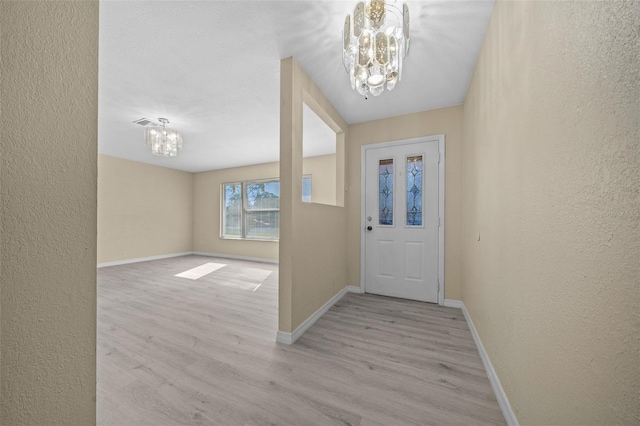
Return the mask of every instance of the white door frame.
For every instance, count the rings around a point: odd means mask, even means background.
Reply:
[[[438,237],[439,241],[438,266],[438,305],[444,305],[445,278],[444,273],[444,240],[445,218],[445,134],[439,134],[430,136],[363,145],[361,147],[361,182],[360,186],[361,190],[361,243],[360,289],[363,294],[365,291],[365,263],[366,255],[365,232],[365,211],[366,151],[372,149],[401,146],[424,142],[433,142],[437,140],[440,158],[438,162],[439,186],[438,190],[439,216],[439,224]]]

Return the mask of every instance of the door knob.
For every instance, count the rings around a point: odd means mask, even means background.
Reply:
[[[370,231],[372,231],[372,226],[367,226],[367,230]]]

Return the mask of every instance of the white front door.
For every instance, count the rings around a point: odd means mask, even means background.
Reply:
[[[439,140],[430,141],[376,148],[365,149],[365,208],[364,212],[365,254],[365,292],[437,303],[438,299],[439,255]]]

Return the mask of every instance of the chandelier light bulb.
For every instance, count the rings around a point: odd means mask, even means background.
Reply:
[[[408,52],[410,39],[409,28],[409,10],[404,2],[401,7],[396,5],[394,0],[370,0],[358,2],[355,7],[352,15],[346,15],[343,31],[343,64],[350,77],[351,87],[366,98],[369,93],[374,96],[378,96],[383,93],[385,86],[389,90],[393,90],[397,83],[401,80],[403,61]]]

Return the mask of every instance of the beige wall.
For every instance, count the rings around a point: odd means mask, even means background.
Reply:
[[[100,263],[192,251],[193,217],[193,174],[185,172],[99,154],[98,161],[98,237],[97,262]]]
[[[0,425],[87,425],[95,423],[96,271],[96,183],[98,75],[98,2],[2,1],[0,7],[1,49],[1,154],[2,158],[1,229],[2,235],[0,367]]]
[[[282,157],[283,197],[286,241],[281,244],[280,330],[291,331],[347,283],[359,285],[359,169],[361,144],[443,133],[447,136],[447,298],[463,297],[521,424],[636,424],[640,415],[637,396],[640,392],[638,321],[639,303],[639,115],[637,29],[640,25],[635,2],[498,2],[464,107],[464,141],[461,148],[460,106],[350,126],[348,138],[348,215],[342,207],[303,204],[300,200],[302,88],[307,89],[333,116],[335,112],[293,61],[282,62]],[[33,2],[1,2],[1,146],[2,152],[0,230],[0,324],[1,424],[91,424],[95,422],[95,367],[96,149],[98,46],[98,2]],[[193,249],[220,252],[197,239],[212,233],[196,223],[212,223],[218,236],[220,219],[206,217],[209,173],[194,176],[194,192],[205,191],[194,200]]]
[[[279,331],[291,332],[318,309],[347,285],[346,239],[347,221],[345,207],[306,203],[301,201],[302,171],[302,107],[303,101],[336,132],[337,175],[336,196],[338,205],[344,205],[344,172],[345,136],[346,124],[311,80],[291,57],[281,61],[280,171],[281,183],[281,218],[279,256],[280,265],[279,280]]]
[[[360,190],[361,172],[361,149],[362,145],[440,134],[445,134],[446,165],[445,170],[445,298],[462,299],[461,252],[461,231],[462,223],[461,208],[462,196],[461,192],[462,166],[462,106],[451,107],[351,125],[347,141],[348,175],[348,249],[349,285],[360,286],[360,266],[361,194]]]
[[[271,260],[278,260],[278,241],[259,241],[224,239],[220,238],[221,222],[221,184],[225,183],[256,179],[279,178],[279,166],[277,162],[256,165],[217,170],[195,174],[194,181],[193,250],[202,252]]]
[[[640,265],[639,145],[640,87],[638,51],[639,3],[607,2],[497,2],[464,106],[463,178],[464,246],[463,298],[515,412],[521,424],[637,424],[640,420]]]
[[[336,205],[336,154],[303,158],[303,174],[308,174],[312,175],[312,202],[321,204]]]
[[[2,183],[2,159],[5,154],[3,134],[5,126],[9,127],[5,122],[5,118],[2,114],[2,110],[3,106],[2,99],[5,95],[5,90],[2,84],[5,78],[4,75],[6,74],[4,62],[2,60],[2,48],[3,20],[0,18],[0,407],[5,403],[2,397],[3,389],[2,370],[4,369],[2,361],[2,286],[3,277],[2,272],[2,255],[4,243],[3,242],[3,233],[2,229],[4,225],[3,216],[4,205],[3,200],[5,196]],[[8,16],[8,10],[0,7],[0,12]],[[1,407],[0,410],[0,422],[5,417]]]

